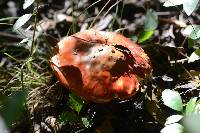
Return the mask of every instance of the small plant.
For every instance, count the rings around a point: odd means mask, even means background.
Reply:
[[[61,114],[59,115],[57,120],[59,124],[65,124],[63,125],[68,124],[72,126],[72,125],[76,125],[78,123],[80,124],[80,128],[78,129],[73,129],[75,130],[79,130],[75,132],[77,132],[82,131],[86,129],[92,125],[92,119],[94,118],[89,118],[89,116],[81,116],[80,113],[84,105],[84,101],[82,100],[77,96],[72,93],[70,93],[69,95],[68,106],[73,110],[71,111],[65,111]]]
[[[197,97],[194,97],[190,99],[188,103],[184,106],[180,94],[176,91],[175,91],[167,89],[162,92],[162,99],[165,105],[172,109],[179,112],[177,113],[179,114],[169,116],[166,120],[165,125],[165,126],[161,131],[161,133],[171,133],[169,132],[178,133],[188,132],[191,133],[198,133],[199,129],[200,129],[197,123],[200,119],[199,109],[200,105],[200,100],[197,101]]]
[[[19,44],[24,43],[28,43],[26,44],[30,43],[31,44],[30,49],[30,58],[33,55],[34,51],[34,49],[35,41],[39,34],[36,32],[38,20],[38,12],[39,8],[40,0],[25,0],[23,4],[23,9],[25,10],[33,4],[34,4],[35,2],[36,6],[32,13],[25,14],[23,15],[17,20],[13,26],[13,30],[21,34],[26,34],[26,32],[30,30],[33,26],[33,35],[29,37],[27,37],[20,42]],[[21,27],[23,26],[29,21],[33,16],[34,18],[34,25],[32,25],[28,26],[25,30]]]
[[[149,9],[146,14],[146,18],[144,23],[144,27],[142,31],[139,33],[138,38],[138,43],[143,43],[149,39],[151,38],[155,31],[158,25],[158,15],[157,17],[156,11],[152,10],[154,9]]]

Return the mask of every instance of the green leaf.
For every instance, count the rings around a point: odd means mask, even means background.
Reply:
[[[200,114],[200,101],[199,99],[196,103],[195,109],[194,112],[195,114],[196,112]]]
[[[35,0],[25,0],[23,5],[23,9],[26,9],[27,8],[34,3]]]
[[[188,115],[192,114],[196,106],[197,97],[193,97],[195,98],[191,98],[189,102],[187,103],[186,110],[186,115]]]
[[[166,7],[175,6],[180,5],[184,2],[181,2],[184,0],[168,0],[162,5]]]
[[[25,91],[20,91],[15,94],[9,97],[5,97],[1,102],[2,102],[0,110],[2,116],[7,124],[10,125],[21,115],[23,107],[23,103],[25,102],[27,94]]]
[[[13,27],[14,32],[15,31],[20,28],[28,21],[29,21],[29,20],[32,16],[32,14],[25,14],[19,18],[16,22]]]
[[[155,29],[157,28],[158,24],[158,18],[157,14],[154,10],[150,9],[149,9],[146,14],[146,18],[144,24],[144,28],[142,32],[141,31],[138,37],[138,42],[141,43],[142,43],[149,39],[153,34]]]
[[[149,39],[153,34],[155,32],[152,30],[148,30],[150,31],[144,31],[140,32],[139,36],[138,37],[138,43],[142,43]]]
[[[192,14],[192,13],[196,8],[199,0],[167,0],[164,4],[163,6],[168,7],[172,6],[183,5],[183,8],[186,13],[188,16]]]
[[[167,125],[175,123],[180,121],[183,117],[183,115],[173,115],[169,117],[168,117],[165,123],[165,125]]]
[[[184,131],[184,127],[181,125],[177,123],[175,123],[173,124],[167,125],[167,126],[163,128],[160,132],[163,133],[183,133]]]
[[[71,112],[67,112],[69,111],[65,112],[58,116],[58,120],[56,120],[60,123],[64,123],[67,124],[67,123],[71,125],[75,124],[76,120],[77,122],[77,117],[75,113]]]
[[[183,121],[185,129],[187,130],[187,133],[199,133],[200,129],[200,123],[199,125],[200,118],[200,114],[194,114],[194,113],[190,115],[184,117],[184,121]]]
[[[190,38],[188,38],[188,48],[192,48],[197,42],[197,40],[194,40]]]
[[[186,13],[188,16],[192,14],[192,13],[196,8],[199,1],[200,0],[182,0],[183,2],[183,8]]]
[[[31,40],[28,38],[24,38],[22,41],[17,44],[18,45],[26,43],[27,43]]]
[[[9,131],[7,126],[3,118],[0,116],[0,133],[10,133],[7,131]]]
[[[73,109],[77,112],[79,113],[80,112],[82,108],[84,103],[83,102],[80,98],[75,95],[71,93],[69,96],[69,101],[68,102],[69,104],[72,108]]]
[[[199,39],[200,37],[200,25],[188,25],[184,30],[182,33],[183,33],[183,35],[187,36],[192,39],[195,40]]]
[[[200,59],[200,49],[198,49],[194,51],[190,56],[188,62],[189,63],[193,62]]]
[[[183,111],[183,106],[181,97],[179,93],[175,91],[167,89],[163,91],[162,94],[162,99],[165,105],[177,111]]]
[[[157,14],[154,10],[150,9],[149,9],[146,14],[146,18],[144,24],[144,30],[147,31],[153,31],[157,28],[158,24],[158,18]]]

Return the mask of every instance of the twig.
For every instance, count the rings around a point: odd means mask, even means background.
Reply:
[[[103,18],[107,15],[110,10],[120,2],[123,0],[118,0],[116,3],[111,6],[103,16],[102,18]]]
[[[181,66],[188,75],[189,77],[190,75],[190,77],[194,82],[195,79],[189,71],[182,65]]]
[[[161,18],[158,20],[161,21],[165,23],[174,24],[178,26],[179,27],[183,28],[187,27],[187,24],[185,22],[178,20],[171,19],[173,20],[169,19]]]
[[[183,59],[171,61],[169,62],[172,64],[180,63],[184,63],[184,62],[188,61],[188,58],[185,58]]]
[[[93,3],[89,6],[82,12],[78,15],[78,17],[84,13],[90,8],[101,1],[102,0],[99,0]]]
[[[114,31],[115,32],[117,33],[124,30],[128,29],[128,27],[123,27],[125,28],[120,28]]]
[[[94,24],[96,20],[105,8],[110,2],[112,0],[108,0],[107,2],[99,12],[95,18],[94,19],[92,23],[90,24],[89,29],[92,28],[92,27]]]
[[[36,7],[35,17],[34,24],[34,28],[33,31],[34,29],[33,33],[32,42],[30,53],[30,57],[31,56],[33,55],[33,51],[35,42],[35,37],[37,25],[38,18],[37,17],[39,9],[39,1],[37,1],[36,4],[37,4]]]

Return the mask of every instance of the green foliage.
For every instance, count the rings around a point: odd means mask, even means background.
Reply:
[[[165,7],[175,6],[179,5],[183,5],[183,8],[186,13],[188,16],[192,14],[192,13],[196,8],[199,1],[200,0],[167,0],[164,4]]]
[[[13,43],[12,46],[6,45],[8,46],[4,46],[6,53],[2,53],[11,59],[12,59],[12,66],[9,68],[1,68],[9,76],[4,80],[9,80],[3,85],[1,85],[5,88],[1,89],[1,93],[3,94],[10,95],[9,97],[7,96],[1,95],[0,98],[1,105],[0,110],[1,115],[5,121],[8,126],[13,126],[13,125],[15,121],[20,119],[19,118],[24,112],[24,104],[26,101],[27,94],[27,90],[30,90],[39,86],[44,86],[45,83],[48,78],[49,75],[46,75],[46,73],[39,74],[38,71],[43,71],[41,69],[37,67],[36,68],[36,64],[31,61],[36,60],[40,60],[41,62],[39,63],[37,62],[37,66],[43,67],[42,66],[41,64],[45,64],[45,60],[40,58],[44,58],[44,54],[37,57],[37,59],[34,58],[29,56],[30,55],[27,49],[29,49],[31,45],[23,47],[21,47],[21,44],[28,44],[30,41],[32,44],[32,33],[31,31],[29,37],[28,37],[24,39],[18,44]],[[17,19],[14,25],[13,26],[13,30],[14,32],[18,32],[22,30],[24,31],[22,27],[29,21],[30,21],[33,16],[37,19],[37,14],[30,12],[32,13],[25,14],[20,17],[12,17],[4,18],[0,19],[0,21],[7,21]],[[25,0],[24,6],[25,8],[24,9],[28,8],[30,5],[34,3],[34,1],[30,0]],[[20,59],[17,55],[16,57],[17,54],[12,55],[12,51],[13,51],[22,55],[23,55],[22,59],[20,55]],[[34,9],[34,11],[32,12],[38,12],[38,9]],[[35,33],[36,28],[32,29]],[[38,72],[37,73],[33,73],[33,70]],[[28,32],[24,32],[25,35]],[[23,35],[23,37],[19,36],[21,38],[25,37]],[[37,55],[39,55],[38,52],[37,50]],[[37,21],[35,24],[37,25]],[[18,38],[17,41],[19,40]]]
[[[35,1],[36,0],[25,0],[23,5],[23,9],[25,9],[32,5]]]
[[[173,115],[171,116],[166,119],[165,125],[167,125],[175,123],[180,121],[183,117],[183,115]]]
[[[189,25],[184,29],[183,33],[184,35],[189,37],[191,39],[196,40],[200,38],[200,25]]]
[[[194,40],[190,38],[188,38],[188,47],[189,49],[194,48],[192,47],[196,44],[197,40]]]
[[[199,123],[200,119],[200,114],[198,113],[195,113],[191,114],[187,116],[185,116],[183,123],[187,133],[199,133],[200,129]]]
[[[179,93],[178,92],[167,89],[163,91],[162,94],[162,99],[165,105],[177,111],[183,111],[183,106],[181,97]]]
[[[0,119],[0,131],[1,133],[5,133],[9,130],[8,129],[6,125],[5,122],[1,116]],[[8,131],[8,133],[9,133],[9,132]]]
[[[194,51],[190,56],[188,62],[190,62],[188,63],[193,62],[200,59],[200,49],[198,49]]]
[[[156,29],[158,25],[158,17],[156,11],[152,10],[154,9],[149,9],[146,14],[146,17],[144,25],[144,30],[147,31],[151,31]]]
[[[26,91],[20,91],[18,92],[13,95],[8,97],[6,96],[1,96],[0,112],[2,116],[5,120],[5,122],[9,125],[10,125],[21,115],[23,107],[23,105],[26,99],[27,94]]]
[[[183,34],[189,38],[188,41],[189,46],[187,47],[192,48],[194,46],[199,39],[200,37],[200,25],[190,25],[188,26],[184,29]],[[200,59],[200,49],[196,49],[190,56],[188,62],[188,63],[193,62]]]
[[[69,101],[68,102],[69,106],[73,109],[78,113],[80,113],[80,112],[82,108],[84,103],[83,102],[81,99],[72,93],[69,95]]]
[[[184,131],[184,127],[180,124],[176,123],[172,123],[174,124],[171,124],[165,127],[161,130],[161,133],[183,133]]]
[[[191,48],[194,46],[199,39],[200,37],[200,25],[191,25],[187,26],[184,30],[183,33],[186,37],[187,35],[189,39],[188,40],[188,45],[189,43],[188,47]],[[200,59],[200,49],[197,49],[189,56],[188,63],[190,63]]]
[[[169,0],[165,1],[165,2],[163,6],[168,7],[172,6],[183,5],[183,8],[186,13],[188,16],[192,14],[196,8],[198,4],[199,0]],[[191,48],[192,48],[200,37],[200,26],[198,25],[189,25],[184,29],[183,34],[189,38],[188,43],[188,47]],[[200,59],[200,55],[199,48],[193,52],[190,56],[188,60],[188,63],[190,63]]]
[[[140,43],[142,43],[149,39],[153,34],[155,32],[152,30],[148,30],[150,31],[144,31],[140,32],[140,33],[138,37],[139,38],[138,41]]]
[[[192,14],[192,13],[196,8],[199,1],[200,0],[167,0],[164,4],[165,7],[181,5],[183,5],[183,8],[186,13],[188,16]],[[184,35],[189,37],[188,44],[190,45],[187,47],[192,48],[200,37],[200,26],[198,25],[190,25],[188,26],[187,26],[183,32]],[[200,59],[200,53],[199,49],[195,50],[190,56],[188,62],[193,62]]]
[[[67,112],[65,112],[60,115],[59,116],[57,121],[60,123],[65,123],[66,124],[67,123],[71,125],[75,124],[77,121],[77,115],[73,112],[65,111]]]
[[[153,9],[149,9],[146,14],[146,20],[145,18],[144,28],[142,32],[141,31],[138,37],[138,42],[141,43],[142,43],[149,39],[153,34],[158,25],[158,17],[156,13]]]
[[[22,27],[27,21],[29,21],[32,16],[32,14],[25,14],[19,18],[16,22],[13,27],[14,32],[15,31]]]
[[[191,98],[189,102],[187,104],[186,109],[186,113],[185,111],[186,115],[189,115],[193,113],[195,109],[197,100],[197,97],[193,97],[195,98]]]
[[[164,90],[162,94],[163,101],[165,105],[177,111],[182,111],[180,116],[180,114],[170,116],[166,119],[165,126],[161,131],[161,133],[172,133],[170,132],[177,133],[182,133],[186,131],[189,132],[194,133],[198,133],[198,132],[200,129],[198,123],[199,125],[200,115],[199,108],[195,108],[199,105],[199,102],[197,102],[197,97],[191,98],[187,104],[186,103],[186,108],[187,109],[183,110],[183,106],[182,101],[179,93],[175,91],[170,90],[166,89],[168,90]],[[180,124],[179,123],[182,119],[184,123]],[[166,99],[169,98],[170,100]],[[172,101],[175,100],[176,102]],[[181,101],[181,105],[180,102],[180,100]],[[182,107],[180,107],[180,105],[182,106]],[[179,102],[176,101],[178,100]],[[178,104],[173,104],[176,103]]]
[[[80,118],[75,112],[71,111],[65,111],[65,112],[58,116],[57,122],[58,121],[60,123],[72,125],[74,125],[78,123],[80,123],[83,129],[82,130],[91,126],[91,120],[86,117],[82,117]]]
[[[19,41],[18,45],[23,44],[28,44],[29,41],[31,41],[30,38],[27,38],[23,39],[20,43]]]
[[[30,56],[32,56],[34,52],[34,49],[36,38],[41,34],[36,32],[37,26],[38,21],[37,16],[39,9],[40,0],[24,0],[23,7],[24,10],[28,8],[30,6],[35,2],[36,3],[36,7],[32,12],[32,13],[22,15],[15,23],[13,26],[13,30],[18,33],[21,34],[24,32],[25,32],[25,36],[26,36],[26,32],[30,30],[30,28],[34,27],[33,28],[33,35],[24,39],[19,43],[21,44],[26,42],[28,43],[26,44],[31,43],[30,52]],[[21,27],[24,25],[30,20],[33,15],[34,17],[34,25],[29,25],[27,29],[25,30]],[[29,41],[27,38],[30,38]]]
[[[87,128],[91,126],[91,120],[86,117],[81,117],[79,114],[84,104],[84,102],[78,97],[72,93],[71,94],[70,92],[69,97],[68,105],[71,107],[72,111],[66,111],[60,115],[59,114],[58,121],[59,123],[70,124],[70,125],[74,125],[78,123],[80,123],[82,127],[81,131],[82,129],[83,131],[86,127]]]

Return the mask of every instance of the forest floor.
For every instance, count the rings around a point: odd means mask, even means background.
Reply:
[[[180,93],[184,103],[188,102],[191,97],[199,96],[200,61],[195,61],[188,64],[188,58],[195,49],[193,48],[188,48],[188,40],[182,33],[183,29],[188,25],[193,24],[200,24],[200,10],[195,11],[189,18],[182,10],[182,6],[163,8],[163,4],[157,0],[102,0],[98,1],[92,0],[49,0],[47,1],[41,1],[38,12],[38,21],[42,31],[37,37],[32,58],[26,58],[30,55],[31,43],[28,41],[19,43],[22,39],[33,37],[33,26],[26,32],[23,31],[13,32],[13,25],[16,19],[6,20],[5,22],[10,24],[0,24],[0,88],[1,100],[5,100],[8,95],[11,98],[6,102],[7,112],[2,112],[1,114],[9,126],[11,132],[27,133],[30,132],[73,132],[122,133],[158,133],[164,126],[165,121],[167,117],[177,112],[165,106],[161,99],[161,94],[163,90],[168,89],[176,90]],[[91,28],[98,30],[112,31],[120,33],[134,41],[138,41],[143,31],[148,11],[156,13],[158,24],[151,37],[144,41],[141,41],[140,45],[152,60],[153,71],[151,80],[142,82],[142,91],[138,93],[134,99],[122,101],[115,100],[110,103],[106,104],[83,103],[81,99],[73,95],[64,87],[58,81],[50,65],[49,60],[53,53],[53,49],[56,45],[57,41],[68,35]],[[0,1],[0,18],[13,17],[18,17],[30,12],[34,9],[35,5],[33,5],[26,10],[22,9],[23,1],[18,1],[10,0],[8,1]],[[23,26],[27,27],[33,24],[33,21]],[[25,101],[22,108],[17,107]]]

